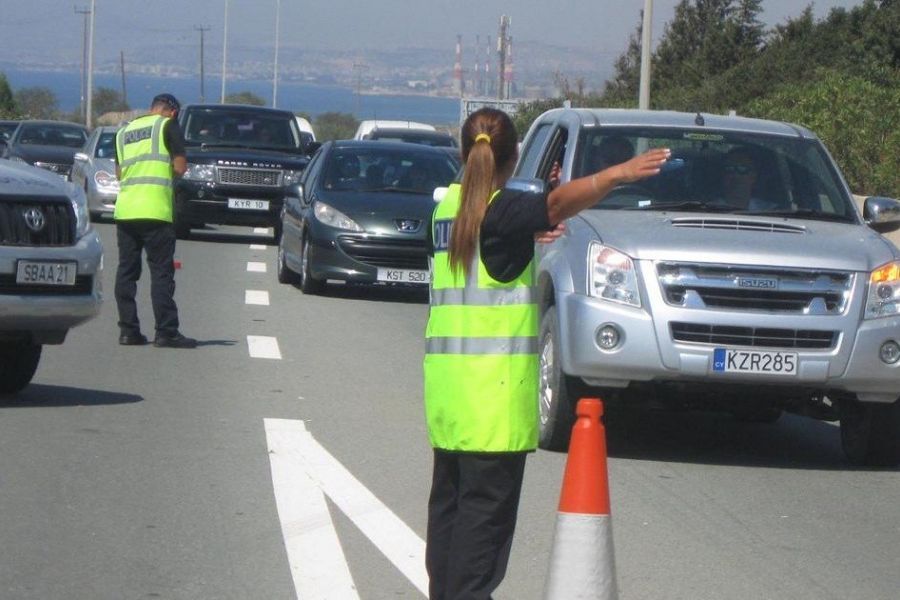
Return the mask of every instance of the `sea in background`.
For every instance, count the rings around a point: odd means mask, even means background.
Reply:
[[[356,94],[351,88],[285,81],[278,81],[278,108],[306,113],[313,117],[326,112],[350,113],[359,120],[376,118],[420,121],[438,126],[458,126],[461,102],[456,98],[416,95],[402,95]],[[21,70],[0,65],[0,72],[4,72],[13,90],[37,86],[49,88],[56,95],[60,111],[73,112],[79,104],[81,93],[80,72],[40,71]],[[200,78],[183,78],[135,74],[126,76],[126,92],[129,105],[133,108],[146,108],[154,95],[165,91],[173,94],[184,104],[200,101]],[[230,79],[226,79],[226,94],[250,91],[262,98],[271,106],[272,80]],[[204,91],[207,102],[218,102],[221,95],[221,78],[208,76],[205,81]],[[121,91],[121,75],[94,74],[94,88],[106,87]]]

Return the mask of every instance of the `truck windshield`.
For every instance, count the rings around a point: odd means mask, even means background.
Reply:
[[[299,132],[294,120],[289,114],[271,113],[264,111],[240,110],[225,108],[193,109],[186,114],[182,126],[185,141],[188,145],[231,146],[250,148],[276,149],[294,151],[301,148]]]
[[[595,209],[680,210],[766,215],[782,215],[800,218],[856,221],[856,212],[832,161],[818,141],[798,138],[711,130],[707,128],[694,130],[650,128],[598,128],[583,130],[573,168],[573,178],[596,172],[654,147],[669,147],[673,155],[658,175],[635,183],[617,186]]]

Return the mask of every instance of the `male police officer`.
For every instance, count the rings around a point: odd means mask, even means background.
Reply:
[[[149,114],[137,118],[118,131],[116,138],[117,170],[120,186],[114,213],[117,229],[119,260],[115,285],[115,295],[118,308],[121,345],[144,345],[148,339],[141,333],[135,298],[142,265],[142,250],[146,250],[151,279],[151,296],[156,328],[154,346],[170,348],[195,348],[197,341],[180,334],[177,309],[174,299],[174,255],[176,238],[173,223],[173,178],[182,176],[186,169],[184,143],[181,131],[175,119],[181,106],[172,94],[158,94],[152,101]]]

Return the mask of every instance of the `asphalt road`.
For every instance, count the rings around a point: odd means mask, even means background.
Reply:
[[[311,567],[294,562],[286,548],[297,548],[298,531],[331,531],[337,538],[359,599],[422,598],[414,582],[399,569],[391,532],[403,523],[420,542],[424,535],[431,456],[423,422],[421,372],[426,296],[421,292],[335,287],[317,298],[276,282],[271,238],[243,228],[210,229],[178,245],[177,293],[183,332],[202,341],[196,350],[118,347],[115,302],[111,295],[116,256],[113,225],[100,223],[107,255],[104,281],[108,294],[101,317],[71,332],[64,346],[47,347],[34,383],[17,397],[0,398],[0,598],[5,599],[298,599],[292,575]],[[900,479],[897,470],[856,470],[843,461],[836,426],[786,415],[775,425],[743,425],[724,415],[662,413],[614,414],[607,431],[616,569],[621,599],[895,599],[900,588]],[[333,491],[323,496],[327,513],[311,522],[282,523],[276,500],[283,486],[273,483],[273,456],[293,460],[270,447],[266,424],[273,421],[297,423],[385,508],[369,511],[375,524],[384,523],[389,541],[366,534],[363,517],[373,503],[343,503]],[[547,570],[565,455],[540,451],[530,457],[510,568],[496,600],[539,600]],[[139,301],[145,333],[153,335],[148,285],[141,284]],[[281,358],[256,358],[248,336],[262,337]],[[268,304],[248,304],[247,291],[268,292]],[[309,553],[313,562],[330,558],[323,548]],[[292,503],[313,505],[299,494]]]

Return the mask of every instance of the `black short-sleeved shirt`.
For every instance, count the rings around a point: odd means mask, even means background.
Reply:
[[[182,132],[179,125],[175,119],[169,119],[163,129],[163,134],[165,143],[171,156],[185,156],[185,146]],[[116,145],[116,164],[120,162],[118,155],[118,145]]]
[[[534,233],[551,230],[546,201],[546,195],[514,190],[503,189],[489,205],[482,223],[480,235],[480,248],[482,260],[489,275],[499,281],[506,282],[511,281],[520,275],[534,256]]]

